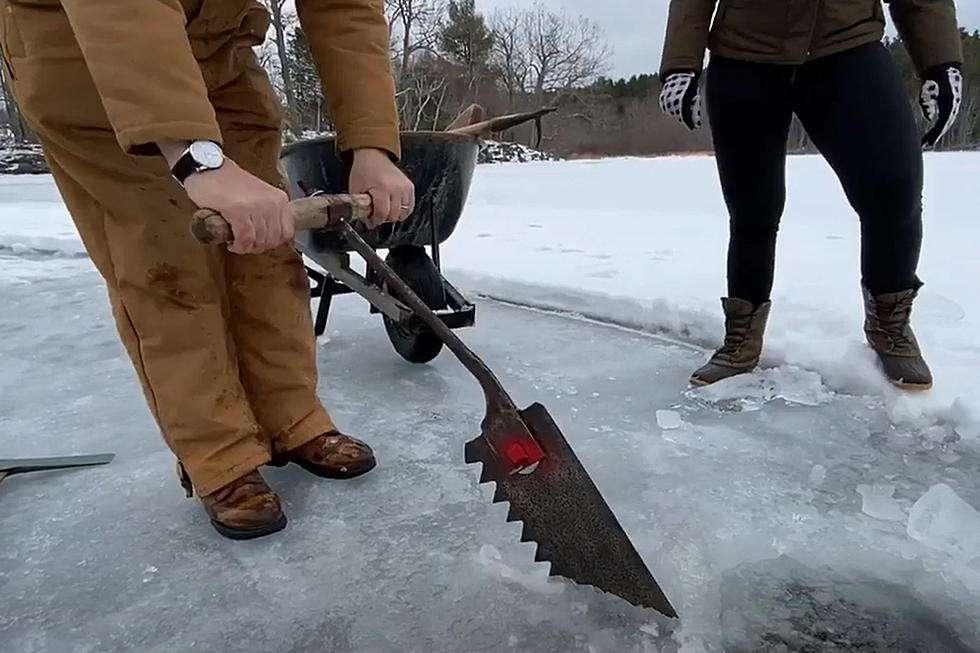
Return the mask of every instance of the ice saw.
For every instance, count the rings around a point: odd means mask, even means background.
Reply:
[[[94,455],[81,455],[57,457],[51,457],[28,459],[0,459],[0,483],[9,476],[24,473],[64,469],[109,464],[114,458],[114,454],[96,454]]]
[[[493,502],[507,501],[510,505],[507,521],[523,521],[522,541],[537,543],[536,561],[550,563],[550,573],[614,594],[637,606],[654,609],[673,619],[677,614],[546,408],[537,403],[521,411],[486,364],[461,341],[360,236],[352,222],[367,219],[371,213],[370,195],[318,195],[290,202],[296,229],[324,229],[340,231],[394,293],[439,337],[480,384],[486,399],[486,412],[479,436],[465,444],[465,462],[483,464],[480,483],[496,482]],[[203,210],[196,212],[190,228],[196,239],[205,244],[224,244],[233,240],[229,224],[214,211]]]

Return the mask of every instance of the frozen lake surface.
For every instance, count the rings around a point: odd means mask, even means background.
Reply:
[[[381,466],[366,477],[347,483],[318,480],[294,468],[268,470],[266,476],[284,500],[291,524],[277,536],[244,543],[224,540],[212,530],[197,503],[184,498],[110,322],[102,283],[86,260],[7,255],[0,257],[0,270],[18,270],[0,286],[0,449],[5,457],[112,451],[118,456],[110,467],[13,477],[0,488],[0,651],[14,653],[218,652],[449,653],[484,651],[568,652],[829,651],[980,652],[980,562],[970,521],[980,503],[980,451],[947,425],[924,431],[893,423],[884,398],[832,390],[816,373],[785,365],[699,392],[686,391],[686,378],[706,354],[697,347],[575,319],[480,300],[476,328],[463,332],[523,406],[537,400],[547,405],[683,618],[677,626],[607,595],[547,578],[547,566],[533,563],[533,547],[519,542],[520,525],[505,523],[506,506],[490,504],[491,487],[477,485],[479,468],[462,463],[463,442],[477,433],[483,407],[477,384],[445,353],[430,366],[412,367],[395,356],[377,319],[359,299],[339,299],[321,350],[322,394],[341,426],[373,443]],[[910,536],[908,513],[919,515]]]

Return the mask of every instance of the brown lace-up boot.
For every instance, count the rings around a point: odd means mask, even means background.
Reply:
[[[758,364],[762,351],[764,334],[771,305],[768,301],[756,307],[750,302],[736,298],[723,298],[722,303],[726,319],[725,324],[726,334],[723,346],[717,350],[707,364],[695,371],[690,380],[691,384],[697,386],[706,386],[726,378],[752,371]]]
[[[376,460],[372,450],[366,443],[338,432],[334,432],[321,435],[306,444],[286,452],[275,451],[269,464],[275,466],[284,466],[289,463],[295,463],[310,473],[324,478],[339,479],[348,479],[367,473],[376,466]]]
[[[932,387],[933,379],[930,369],[924,359],[910,324],[913,303],[918,293],[918,288],[875,296],[866,287],[862,287],[865,307],[865,332],[867,341],[875,352],[889,381],[901,388],[911,390],[927,390]]]
[[[214,492],[199,498],[214,528],[222,535],[230,539],[241,540],[251,539],[281,531],[287,523],[279,498],[266,483],[258,471],[253,471],[235,480]],[[194,490],[189,477],[178,462],[178,475],[188,497],[194,496]]]

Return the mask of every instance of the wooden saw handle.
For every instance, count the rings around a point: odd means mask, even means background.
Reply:
[[[367,220],[372,214],[372,201],[369,194],[337,194],[315,196],[290,201],[289,206],[293,217],[296,230],[337,229],[344,221]],[[208,209],[200,209],[195,213],[191,222],[191,233],[201,243],[207,245],[227,244],[233,241],[233,233],[230,225],[218,212]]]

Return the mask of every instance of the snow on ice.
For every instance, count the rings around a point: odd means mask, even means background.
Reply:
[[[462,439],[474,433],[483,407],[477,387],[447,355],[422,368],[400,364],[361,300],[339,299],[321,348],[323,394],[336,404],[338,418],[375,438],[383,463],[376,476],[353,485],[321,484],[287,472],[272,472],[286,499],[291,524],[283,536],[238,547],[211,534],[198,508],[183,500],[109,319],[105,295],[48,177],[0,177],[0,306],[0,427],[0,456],[112,449],[120,455],[111,468],[7,481],[0,492],[0,651],[102,653],[131,650],[330,651],[352,653],[491,651],[677,653],[825,651],[963,653],[980,652],[980,304],[975,191],[980,154],[927,154],[926,233],[921,270],[925,286],[912,319],[938,384],[922,396],[898,393],[883,381],[862,339],[857,222],[827,165],[815,157],[791,157],[771,323],[761,371],[708,388],[688,391],[686,378],[720,340],[727,222],[712,160],[706,157],[502,164],[478,168],[464,218],[442,252],[449,279],[481,300],[476,328],[463,333],[522,401],[544,400],[683,618],[674,626],[598,594],[550,579],[491,493],[460,460]],[[566,313],[516,309],[484,298]]]

